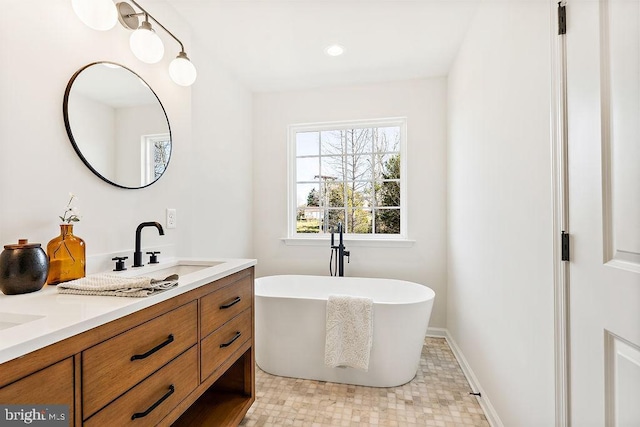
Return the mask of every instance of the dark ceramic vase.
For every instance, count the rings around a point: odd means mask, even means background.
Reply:
[[[37,291],[41,289],[46,281],[49,267],[49,259],[39,243],[30,243],[25,239],[20,239],[18,244],[5,245],[4,250],[0,255],[0,290],[7,295],[12,295],[28,293]]]

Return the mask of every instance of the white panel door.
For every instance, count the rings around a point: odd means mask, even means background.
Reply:
[[[569,277],[570,321],[570,413],[573,426],[640,426],[640,0],[570,0],[567,5],[567,108],[569,180],[569,224],[572,247]]]

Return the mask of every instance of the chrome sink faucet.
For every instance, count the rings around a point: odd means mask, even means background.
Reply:
[[[156,222],[143,222],[136,228],[135,243],[134,262],[133,267],[141,267],[144,265],[142,261],[141,242],[141,232],[144,227],[156,227],[158,230],[160,235],[164,235],[164,231],[160,223]]]

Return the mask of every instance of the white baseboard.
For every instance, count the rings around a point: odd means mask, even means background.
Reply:
[[[484,390],[472,370],[458,345],[445,328],[435,328],[429,327],[426,336],[430,337],[445,338],[464,374],[470,386],[473,391],[481,393],[481,397],[475,397],[485,414],[489,423],[493,427],[505,427],[491,403],[489,397]]]
[[[447,338],[448,332],[445,328],[442,328],[428,327],[426,335],[427,337],[446,338]]]

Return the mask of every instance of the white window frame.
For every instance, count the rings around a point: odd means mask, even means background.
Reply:
[[[296,225],[297,211],[297,185],[296,134],[300,132],[308,132],[336,130],[343,130],[355,128],[399,126],[400,132],[400,234],[350,234],[345,233],[345,238],[359,246],[410,246],[414,242],[408,238],[408,227],[407,196],[408,192],[407,167],[407,117],[393,117],[387,118],[330,122],[295,124],[288,126],[288,223],[288,236],[282,239],[286,244],[295,245],[323,245],[330,239],[330,235],[323,233],[297,233]]]

